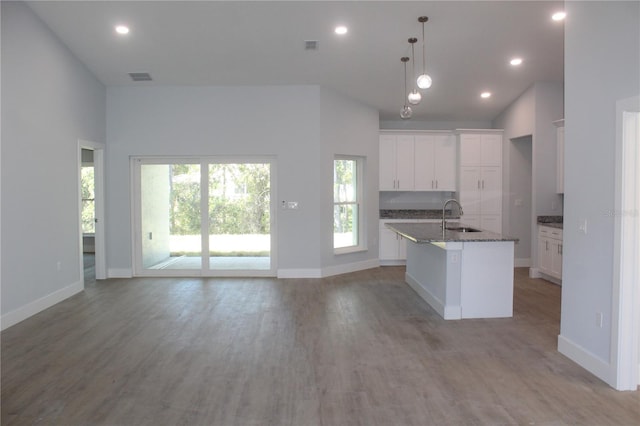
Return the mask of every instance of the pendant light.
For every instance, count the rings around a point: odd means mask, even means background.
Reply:
[[[426,89],[430,88],[432,84],[432,80],[430,76],[426,72],[426,56],[425,37],[425,33],[424,29],[425,25],[429,18],[426,16],[422,16],[418,18],[418,22],[422,23],[422,32],[423,54],[423,64],[422,73],[417,79],[417,86],[421,89]]]
[[[415,105],[419,104],[421,100],[421,95],[419,91],[414,87],[412,91],[408,95],[408,100],[410,104]],[[411,45],[412,55],[412,81],[416,81],[415,78],[415,58],[414,45],[417,41],[417,38],[409,38],[408,41]]]
[[[411,118],[412,114],[412,110],[407,104],[407,99],[406,95],[407,91],[407,75],[406,64],[409,60],[409,57],[402,57],[401,60],[404,65],[404,90],[403,94],[404,104],[403,108],[401,109],[400,116],[403,119],[407,119]]]

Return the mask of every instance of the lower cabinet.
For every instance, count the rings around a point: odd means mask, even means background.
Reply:
[[[405,264],[406,260],[406,256],[407,240],[385,226],[388,223],[405,223],[409,222],[416,223],[439,223],[441,220],[433,219],[388,219],[379,221],[379,257],[381,265],[396,265]]]
[[[544,226],[539,226],[538,235],[538,267],[540,272],[547,275],[562,280],[562,230],[556,228]]]

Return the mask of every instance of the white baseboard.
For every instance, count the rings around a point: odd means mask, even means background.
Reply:
[[[531,259],[529,258],[515,258],[514,261],[514,267],[530,267],[531,265]]]
[[[406,260],[381,260],[383,259],[379,260],[379,265],[382,266],[405,266],[406,264]]]
[[[581,346],[567,338],[559,334],[558,339],[558,351],[591,373],[611,386],[615,386],[615,375],[612,366],[608,363],[597,357]]]
[[[310,269],[277,269],[277,278],[322,278],[322,269],[308,268]]]
[[[110,278],[131,278],[133,277],[132,270],[129,268],[109,268],[108,270],[107,277]]]
[[[327,267],[322,269],[322,276],[325,277],[348,273],[355,272],[363,270],[375,268],[381,265],[378,258],[363,261],[340,265],[336,265]]]
[[[421,286],[415,278],[408,273],[405,273],[405,282],[417,293],[442,317],[447,320],[457,319],[461,319],[461,306],[445,306],[443,302],[429,291]]]
[[[41,298],[29,303],[2,316],[0,320],[1,324],[0,328],[4,330],[40,312],[76,294],[84,290],[83,281],[78,281]]]

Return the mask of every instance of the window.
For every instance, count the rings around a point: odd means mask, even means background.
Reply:
[[[363,158],[355,157],[336,156],[334,160],[334,253],[342,253],[360,250],[364,249],[362,234],[363,212],[362,206]]]

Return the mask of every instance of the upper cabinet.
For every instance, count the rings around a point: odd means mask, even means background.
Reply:
[[[414,165],[415,187],[415,191],[456,191],[456,148],[454,135],[443,135],[427,135],[415,136],[415,152]]]
[[[560,194],[564,194],[564,125],[564,118],[553,122],[556,127],[557,158],[556,169],[556,192]]]
[[[502,233],[502,131],[485,131],[461,130],[459,134],[459,199],[465,215],[460,219],[464,223],[497,233]]]
[[[380,156],[379,179],[379,190],[384,191],[410,191],[414,190],[414,137],[406,135],[389,135],[380,135]]]
[[[411,134],[386,132],[380,135],[379,191],[456,191],[456,147],[454,134],[446,132],[412,132]]]

